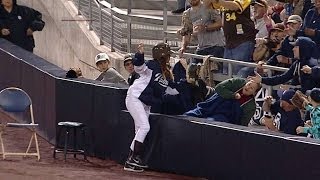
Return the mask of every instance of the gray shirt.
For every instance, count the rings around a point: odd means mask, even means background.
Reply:
[[[198,25],[200,23],[206,25],[208,25],[216,21],[221,20],[221,17],[218,11],[214,9],[206,7],[205,5],[201,4],[199,9],[190,8],[183,13],[183,18],[185,18],[185,21],[191,22],[193,26],[194,25]],[[200,50],[208,47],[217,46],[225,46],[225,40],[222,28],[220,30],[199,32],[197,35],[198,43],[198,50]],[[191,32],[188,33],[192,34],[192,28],[188,28]],[[186,26],[186,23],[183,23],[184,26]]]
[[[114,83],[127,84],[126,80],[122,77],[122,75],[113,68],[109,68],[109,69],[101,73],[97,79],[95,80],[102,81],[112,83]]]

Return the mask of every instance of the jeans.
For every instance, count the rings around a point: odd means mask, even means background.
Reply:
[[[253,53],[255,43],[248,41],[241,44],[235,48],[231,49],[226,48],[224,52],[224,58],[226,59],[239,60],[237,61],[251,62],[251,58]],[[243,66],[237,65],[233,65],[233,74],[238,74],[238,73]],[[228,65],[229,64],[225,63],[223,65],[223,73],[227,74],[228,72]]]
[[[196,50],[196,52],[195,53],[199,55],[211,55],[215,57],[222,58],[224,54],[224,47],[218,46],[213,46],[211,47],[205,48],[200,50]],[[203,63],[203,60],[201,59],[194,59],[193,58],[192,63]]]
[[[254,72],[255,68],[253,67],[243,67],[238,71],[237,76],[243,78],[247,78],[249,76],[254,76],[255,74]]]
[[[186,0],[177,0],[177,9],[181,9],[186,7]]]

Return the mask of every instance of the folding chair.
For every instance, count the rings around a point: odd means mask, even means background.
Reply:
[[[38,141],[36,132],[35,128],[39,125],[34,123],[34,118],[33,113],[32,102],[30,97],[24,90],[14,87],[4,88],[0,93],[0,107],[4,112],[19,113],[23,113],[27,111],[28,110],[30,111],[30,115],[31,123],[9,123],[1,124],[0,133],[0,140],[2,152],[0,152],[0,155],[1,153],[4,160],[8,155],[11,156],[37,156],[39,162],[40,158],[39,148]],[[5,129],[10,127],[15,128],[23,128],[25,127],[30,129],[32,133],[26,152],[21,153],[15,152],[6,152],[3,140],[2,135]],[[31,146],[33,141],[34,138],[35,143],[36,153],[33,153],[29,152]]]

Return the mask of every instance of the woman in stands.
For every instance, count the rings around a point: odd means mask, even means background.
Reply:
[[[135,80],[128,90],[126,100],[126,106],[134,121],[135,127],[135,136],[130,147],[130,153],[123,170],[138,172],[142,172],[147,167],[141,158],[142,158],[145,138],[150,130],[149,117],[151,107],[156,109],[161,106],[163,94],[170,94],[174,95],[179,93],[174,89],[170,88],[168,84],[173,83],[173,77],[167,65],[169,63],[171,51],[169,45],[165,43],[158,43],[152,50],[153,60],[147,61],[145,63],[144,54],[144,49],[142,43],[138,47],[138,51],[135,55],[133,62],[135,71],[140,75],[140,78]]]

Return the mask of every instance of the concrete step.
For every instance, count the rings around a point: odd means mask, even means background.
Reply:
[[[131,34],[132,32],[132,38],[135,39],[139,39],[156,40],[163,40],[164,35],[166,35],[167,39],[170,41],[176,41],[180,42],[181,41],[181,37],[176,33],[179,27],[180,26],[169,26],[167,31],[165,31],[164,33],[162,29],[153,30],[155,29],[147,29],[133,28]],[[125,27],[122,31],[127,32],[127,30]],[[143,31],[143,33],[140,32]]]
[[[140,9],[159,10],[163,10],[164,5],[162,0],[104,0],[110,3],[113,1],[114,1],[115,5],[115,7],[117,7],[121,9],[127,9],[128,7],[128,1],[131,1],[131,5],[132,9]],[[176,9],[177,4],[177,0],[167,0],[167,7],[169,11]]]
[[[141,15],[152,16],[159,17],[163,18],[163,11],[161,10],[148,10],[136,9],[132,9],[132,14],[135,15]],[[168,22],[168,26],[180,26],[181,24],[181,15],[179,14],[172,14],[171,11],[169,11],[167,12]]]

